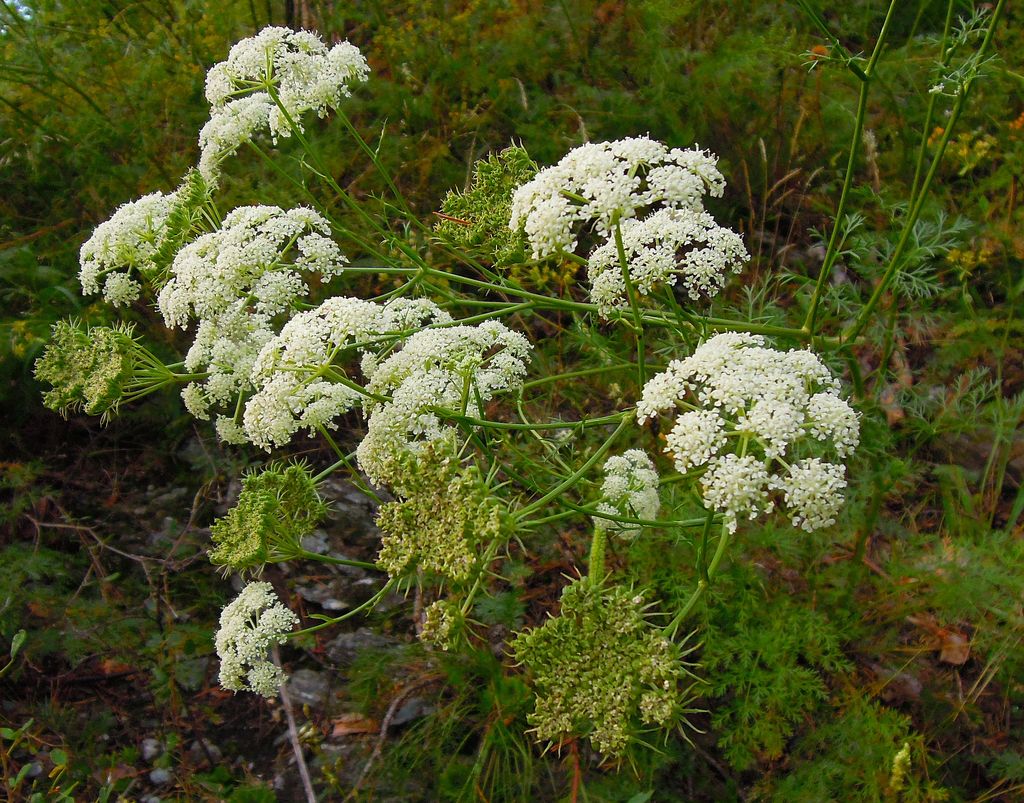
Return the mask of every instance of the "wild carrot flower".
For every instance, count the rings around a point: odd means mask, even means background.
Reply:
[[[604,466],[605,477],[601,489],[602,500],[597,506],[599,511],[628,518],[655,520],[660,510],[660,500],[658,490],[659,478],[651,459],[640,449],[631,449],[620,455],[608,458]],[[595,525],[622,535],[635,535],[640,529],[639,525],[599,518],[595,518]]]
[[[524,378],[531,346],[524,336],[495,321],[487,321],[475,326],[465,325],[424,329],[410,336],[400,349],[383,360],[363,359],[363,370],[369,380],[365,388],[371,395],[363,403],[368,419],[368,432],[356,451],[360,465],[370,478],[380,482],[384,478],[391,456],[444,437],[452,428],[445,420],[447,415],[478,417],[482,414],[482,405],[500,392],[518,387]],[[390,397],[387,401],[376,400],[379,396]]]
[[[665,451],[672,456],[680,473],[699,472],[705,506],[725,514],[727,525],[734,530],[740,517],[753,519],[772,510],[779,500],[792,516],[793,524],[809,531],[834,523],[846,483],[844,465],[804,455],[828,446],[840,459],[850,454],[859,443],[859,415],[838,395],[839,384],[819,358],[808,350],[779,351],[766,347],[762,336],[740,333],[724,333],[711,338],[686,359],[672,361],[667,370],[648,380],[637,408],[641,423],[669,410],[676,413],[675,424],[666,437]]]
[[[245,436],[253,443],[264,448],[283,445],[299,430],[306,429],[312,434],[322,427],[332,428],[336,417],[357,405],[363,398],[363,391],[348,378],[342,360],[346,352],[355,351],[371,355],[392,345],[396,340],[429,321],[449,322],[451,317],[429,300],[399,298],[383,304],[344,297],[334,297],[314,309],[298,313],[282,328],[281,332],[262,347],[253,364],[250,378],[257,392],[246,404],[243,421]]]
[[[302,116],[312,111],[322,118],[351,94],[350,84],[367,80],[369,68],[358,48],[345,41],[328,49],[317,34],[271,26],[233,46],[226,61],[217,64],[207,73],[206,96],[211,106],[211,117],[200,134],[200,171],[211,184],[216,181],[220,162],[262,129],[268,130],[274,140],[291,135],[293,125],[302,131]]]
[[[717,224],[707,212],[670,208],[656,211],[645,217],[627,219],[620,224],[623,250],[631,282],[641,297],[651,294],[659,283],[672,287],[680,280],[689,297],[696,302],[701,296],[714,296],[724,287],[728,273],[739,273],[749,256],[738,234]],[[616,239],[612,237],[593,251],[588,258],[588,274],[591,285],[591,298],[603,316],[628,305],[628,295]]]
[[[247,585],[237,597],[223,609],[220,619],[220,627],[215,637],[215,647],[221,662],[219,679],[222,687],[234,691],[249,690],[269,698],[275,697],[287,677],[284,672],[267,658],[272,645],[285,643],[288,634],[299,621],[298,617],[279,601],[269,583],[255,582]]]
[[[721,196],[725,184],[713,155],[699,149],[672,149],[645,136],[610,142],[587,144],[575,148],[556,165],[542,170],[530,181],[518,188],[513,196],[510,225],[513,230],[524,229],[536,259],[564,251],[571,252],[577,248],[579,228],[590,221],[601,236],[609,237],[615,221],[633,218],[640,211],[655,205],[698,212],[703,210],[702,197],[706,194]]]

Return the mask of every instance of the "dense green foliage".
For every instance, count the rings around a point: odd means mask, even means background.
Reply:
[[[859,87],[798,4],[666,2],[245,3],[103,2],[4,3],[0,15],[0,342],[5,420],[0,541],[0,647],[27,633],[1,682],[0,758],[10,794],[114,799],[151,790],[138,750],[142,733],[160,733],[165,750],[152,766],[175,768],[176,795],[189,799],[269,800],[276,738],[283,730],[271,707],[212,690],[211,633],[227,592],[203,557],[212,546],[235,569],[261,565],[279,544],[245,542],[259,522],[293,552],[326,512],[314,487],[300,481],[309,504],[285,510],[281,489],[247,478],[239,505],[226,512],[223,488],[245,460],[202,429],[195,439],[177,401],[157,398],[123,416],[119,432],[43,411],[32,367],[55,321],[71,314],[98,328],[110,312],[77,294],[78,246],[119,204],[155,189],[170,191],[195,158],[204,72],[237,40],[270,23],[308,26],[360,45],[374,69],[371,88],[352,99],[347,122],[374,144],[406,200],[425,220],[439,207],[441,240],[395,223],[388,235],[425,252],[464,247],[489,265],[515,258],[511,237],[485,253],[508,210],[479,210],[478,189],[515,185],[578,143],[646,132],[672,145],[713,147],[731,184],[716,212],[740,227],[754,261],[712,311],[781,327],[804,322],[842,183]],[[411,688],[432,713],[399,729],[360,782],[364,790],[426,799],[759,800],[1013,800],[1024,791],[1024,641],[1024,507],[1021,180],[1024,164],[1021,12],[1010,7],[995,40],[1000,59],[988,64],[954,133],[892,286],[859,345],[831,366],[852,385],[863,416],[863,445],[851,464],[847,506],[835,527],[811,535],[787,526],[752,527],[723,566],[700,616],[700,701],[688,727],[652,752],[631,751],[619,771],[591,760],[582,741],[542,754],[523,735],[539,718],[502,639],[509,629],[540,625],[581,561],[586,535],[567,525],[558,542],[501,559],[487,595],[449,615],[488,627],[500,654],[434,654],[417,647],[366,656],[345,669],[347,703],[378,725]],[[931,109],[932,61],[948,10],[945,2],[898,3],[866,118],[865,144],[822,305],[830,332],[847,327],[898,248],[899,222],[944,129]],[[609,542],[609,567],[655,590],[668,611],[690,598],[699,539],[666,530]],[[307,132],[338,182],[369,207],[390,212],[398,202],[341,128],[322,123]],[[555,317],[543,324],[537,375],[570,370],[582,350],[618,360],[612,329],[565,330]],[[241,153],[223,194],[283,204],[301,201],[300,191],[254,153]],[[825,23],[851,53],[869,52],[887,8],[879,2],[854,2],[823,9]],[[330,750],[331,722],[312,714],[303,738],[335,795],[352,787],[345,755]],[[560,263],[513,275],[526,287],[572,293],[577,267]],[[602,413],[604,400],[584,382],[551,413],[570,419]],[[411,493],[390,509],[395,528],[416,526],[430,506]],[[287,661],[322,667],[324,642],[309,635]],[[104,411],[102,395],[70,384],[65,403]],[[379,632],[406,633],[411,623],[395,610],[370,620]],[[152,479],[189,491],[150,505]],[[545,434],[540,443],[556,466],[572,448]],[[318,464],[331,461],[319,440],[296,448]],[[452,491],[472,495],[482,478],[466,474]],[[658,362],[669,362],[676,343],[652,344]],[[205,737],[221,747],[223,762],[202,755]],[[137,306],[138,324],[152,329],[153,312]],[[355,223],[347,246],[373,236]],[[453,502],[444,509],[461,524],[468,514]],[[473,516],[495,512],[483,493]],[[81,693],[78,677],[97,684],[97,695]],[[240,543],[256,557],[227,556]]]

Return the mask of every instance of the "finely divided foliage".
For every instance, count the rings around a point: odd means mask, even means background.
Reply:
[[[36,369],[54,409],[106,414],[161,387],[178,385],[190,414],[214,422],[221,440],[273,452],[303,434],[324,439],[337,461],[316,476],[305,464],[272,463],[246,478],[237,505],[212,526],[211,560],[225,571],[257,576],[267,564],[296,559],[330,561],[301,547],[326,510],[317,485],[334,472],[345,474],[377,504],[381,543],[373,568],[389,576],[379,595],[316,630],[370,608],[393,589],[417,592],[416,631],[427,647],[493,653],[485,625],[473,618],[482,603],[503,593],[502,567],[515,561],[538,573],[548,545],[590,538],[585,572],[574,566],[559,601],[537,589],[529,627],[518,621],[494,651],[534,692],[529,724],[540,743],[589,745],[616,762],[686,722],[701,687],[681,627],[702,605],[731,543],[756,521],[813,532],[836,524],[844,502],[847,463],[860,444],[860,417],[818,350],[849,349],[894,275],[887,274],[842,337],[825,337],[817,323],[827,275],[810,286],[807,323],[798,329],[712,316],[709,307],[750,258],[740,234],[716,223],[704,203],[726,191],[716,156],[705,149],[671,147],[645,136],[579,145],[553,166],[539,169],[518,145],[478,164],[471,187],[446,197],[438,228],[401,221],[429,238],[399,242],[391,219],[379,222],[334,180],[305,136],[308,115],[335,113],[370,70],[358,49],[345,41],[329,48],[313,33],[271,28],[239,43],[206,77],[210,119],[201,132],[198,168],[171,194],[153,193],[118,209],[81,248],[81,285],[118,308],[153,300],[167,328],[183,330],[192,341],[181,361],[166,365],[135,340],[130,329],[60,324]],[[215,640],[224,688],[274,696],[287,676],[268,657],[273,646],[287,642],[299,620],[267,583],[251,582],[224,610]],[[231,155],[244,145],[279,159],[258,136],[266,131],[275,147],[295,149],[309,207],[243,206],[221,215],[213,197]],[[632,570],[630,550],[663,536],[694,548],[694,585],[671,606],[659,604],[646,576]],[[568,331],[590,333],[604,348],[563,356],[563,366],[543,373],[533,342]],[[556,291],[519,282],[522,266],[555,266],[571,279]],[[365,424],[351,454],[334,439],[345,413]],[[751,752],[788,735],[797,713],[783,714],[783,725],[741,747]],[[580,380],[616,372],[601,398]],[[568,399],[584,397],[588,412],[582,420],[567,420]],[[383,174],[378,154],[348,126],[360,149]],[[354,233],[337,209],[350,211],[372,235]],[[405,208],[401,198],[380,203],[387,214]],[[801,691],[795,713],[809,707],[812,694]],[[312,190],[321,179],[332,198]]]

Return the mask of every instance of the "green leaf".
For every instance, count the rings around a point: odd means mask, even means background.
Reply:
[[[10,652],[11,659],[14,659],[23,645],[27,637],[27,633],[24,629],[20,629],[13,637]]]

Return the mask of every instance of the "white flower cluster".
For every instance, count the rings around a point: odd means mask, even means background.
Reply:
[[[500,391],[518,387],[525,375],[530,345],[524,336],[495,321],[487,321],[475,326],[464,325],[421,330],[410,337],[399,350],[382,361],[369,355],[363,361],[363,370],[369,380],[365,390],[374,396],[391,396],[389,401],[366,400],[364,407],[368,417],[368,432],[356,451],[360,466],[371,479],[379,482],[395,454],[408,450],[415,451],[419,443],[438,441],[453,429],[442,420],[437,407],[474,417],[482,415],[482,406]]]
[[[237,208],[229,213],[218,230],[198,237],[177,254],[171,268],[172,276],[158,295],[158,306],[167,324],[172,327],[185,327],[190,318],[208,320],[228,310],[240,300],[252,301],[257,313],[273,316],[290,308],[295,299],[308,291],[298,271],[315,272],[327,277],[340,273],[347,262],[330,236],[330,225],[320,214],[306,207],[284,210],[275,206],[248,206]],[[294,254],[291,265],[284,260]]]
[[[688,209],[667,208],[659,210],[643,218],[633,218],[621,222],[622,244],[632,284],[641,295],[649,295],[658,282],[673,286],[680,277],[689,297],[696,301],[701,295],[714,296],[724,287],[727,274],[740,272],[749,255],[739,235],[731,230],[717,225],[709,213]],[[628,296],[616,241],[612,238],[592,252],[588,260],[588,274],[591,285],[591,298],[606,318],[612,310],[626,308]]]
[[[603,143],[589,143],[571,150],[557,165],[542,170],[530,181],[518,188],[513,196],[510,226],[513,230],[524,228],[536,258],[575,249],[578,243],[575,229],[581,224],[593,221],[598,232],[608,237],[614,221],[632,218],[643,208],[658,204],[668,207],[701,211],[703,194],[719,196],[724,192],[724,180],[717,168],[715,156],[699,149],[671,149],[644,136]]]
[[[163,242],[166,222],[176,201],[176,193],[166,194],[155,192],[120,206],[110,219],[99,225],[80,249],[80,268],[79,279],[84,293],[91,294],[102,292],[105,300],[114,306],[129,305],[139,297],[141,286],[129,273],[133,270],[146,270]]]
[[[671,149],[644,136],[597,144],[586,144],[571,151],[557,165],[542,170],[530,181],[518,188],[513,196],[510,229],[525,232],[535,259],[576,250],[581,227],[590,222],[601,241],[587,258],[592,297],[603,317],[626,306],[627,290],[614,230],[619,226],[630,278],[640,294],[647,295],[659,281],[673,286],[680,276],[688,293],[695,301],[702,294],[715,295],[724,285],[727,272],[738,272],[749,257],[737,233],[717,225],[711,216],[704,211],[703,196],[722,196],[725,184],[714,155],[700,149]]]
[[[640,423],[670,410],[678,413],[664,447],[681,473],[700,469],[705,506],[723,513],[732,531],[741,515],[752,519],[775,508],[774,491],[778,491],[794,525],[809,531],[833,524],[843,501],[845,466],[812,457],[801,458],[793,453],[821,444],[829,444],[840,459],[850,454],[859,444],[859,416],[839,395],[839,383],[816,355],[806,350],[779,351],[765,346],[764,337],[743,333],[719,334],[697,348],[688,359],[672,361],[666,370],[647,382],[637,408]]]
[[[287,677],[281,669],[268,660],[268,652],[273,644],[284,644],[288,634],[299,621],[298,617],[278,600],[270,584],[265,582],[255,582],[246,586],[235,600],[223,609],[220,619],[220,627],[215,637],[215,647],[221,662],[219,681],[222,687],[234,691],[250,690],[269,698],[275,697]]]
[[[602,501],[596,506],[600,512],[630,518],[656,520],[660,509],[660,499],[658,491],[659,478],[652,461],[641,449],[631,449],[618,456],[609,457],[604,466],[605,479],[602,484]],[[595,525],[627,537],[639,533],[640,525],[599,518],[595,518]]]
[[[264,344],[253,364],[251,381],[257,392],[246,404],[243,420],[245,438],[266,449],[287,443],[298,430],[305,429],[312,435],[318,428],[332,425],[335,418],[358,404],[364,394],[358,387],[336,380],[347,378],[341,368],[331,365],[344,350],[354,348],[363,353],[373,354],[376,340],[388,336],[397,336],[406,330],[420,327],[428,322],[449,323],[451,317],[429,300],[397,298],[384,305],[354,298],[334,297],[314,309],[297,314],[285,325],[279,335]]]
[[[270,26],[255,36],[240,41],[233,46],[226,61],[216,64],[206,75],[206,96],[211,105],[211,117],[200,133],[200,172],[211,183],[216,182],[219,163],[260,130],[268,129],[275,142],[279,136],[291,136],[291,124],[302,130],[301,116],[312,110],[322,117],[331,109],[336,109],[344,97],[350,96],[349,83],[367,80],[369,68],[358,48],[345,41],[328,49],[317,34]]]
[[[199,418],[208,418],[210,406],[228,405],[237,394],[250,386],[250,375],[262,347],[275,336],[274,317],[293,308],[296,301],[308,292],[301,272],[316,273],[329,278],[341,272],[347,262],[329,236],[329,223],[317,213],[307,208],[284,210],[269,205],[237,208],[227,215],[220,230],[200,236],[179,251],[171,267],[171,277],[158,294],[158,306],[168,326],[185,328],[192,319],[199,321],[195,338],[184,363],[189,372],[207,371],[208,375],[202,384],[190,383],[181,394],[189,410]],[[217,428],[224,439],[237,443],[246,440],[233,419],[221,418]]]

